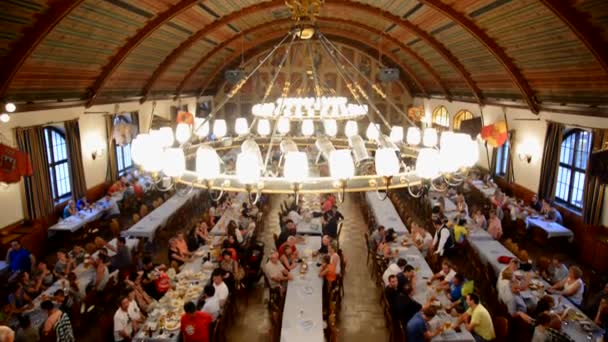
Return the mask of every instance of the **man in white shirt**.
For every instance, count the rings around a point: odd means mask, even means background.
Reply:
[[[144,320],[139,307],[136,300],[135,299],[135,292],[136,291],[132,290],[128,293],[129,304],[127,312],[132,321],[137,324],[142,323]]]
[[[227,286],[223,280],[223,271],[220,269],[216,269],[212,275],[213,282],[213,286],[215,290],[214,296],[219,302],[220,306],[224,305],[227,299],[229,294],[229,290]]]
[[[120,302],[120,307],[116,312],[113,319],[114,333],[114,341],[119,342],[127,340],[131,340],[134,329],[133,322],[129,316],[128,310],[129,306],[129,301],[128,297],[124,297]]]
[[[264,266],[264,272],[270,284],[271,288],[275,288],[280,287],[283,282],[287,281],[293,277],[291,275],[279,261],[279,256],[278,252],[273,252],[270,256],[269,260]]]
[[[399,258],[396,263],[391,263],[387,268],[383,274],[382,278],[385,285],[386,286],[390,285],[389,284],[389,277],[392,275],[396,275],[404,270],[405,266],[407,265],[407,261],[403,258]]]
[[[215,287],[210,285],[206,285],[204,289],[205,302],[201,310],[211,315],[214,321],[216,321],[220,313],[220,304],[219,299],[215,297]]]
[[[434,224],[436,230],[432,245],[434,250],[435,250],[434,254],[438,254],[443,257],[446,249],[452,248],[451,243],[447,243],[450,237],[450,232],[448,227],[440,221],[436,220],[433,224]]]

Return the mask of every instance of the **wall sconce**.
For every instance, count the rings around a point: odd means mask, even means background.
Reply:
[[[101,157],[103,154],[104,148],[101,146],[99,146],[95,148],[91,151],[91,156],[92,160],[96,160],[98,158],[96,157]]]
[[[530,163],[532,159],[532,155],[528,153],[519,153],[518,156],[521,161],[525,161],[529,164]]]

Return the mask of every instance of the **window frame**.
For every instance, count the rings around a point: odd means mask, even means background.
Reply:
[[[508,169],[510,166],[510,160],[509,155],[511,147],[510,144],[510,132],[508,138],[503,145],[497,148],[496,153],[496,166],[494,171],[496,175],[502,177],[506,176]]]
[[[448,111],[446,107],[442,105],[440,105],[433,110],[431,120],[432,124],[444,128],[449,129],[450,127],[450,116]],[[438,123],[439,119],[442,120],[446,120],[446,124]]]
[[[130,143],[123,146],[116,144],[115,145],[116,163],[117,173],[120,177],[124,175],[133,169],[134,165],[130,154],[130,149],[131,145]],[[124,167],[126,161],[125,158],[125,150],[129,148],[129,159],[130,165],[126,167]],[[123,168],[120,168],[119,164],[120,166],[119,155],[122,162]],[[120,152],[119,154],[119,150],[120,148]]]
[[[556,175],[556,185],[554,193],[555,201],[561,206],[571,210],[579,214],[582,212],[582,202],[580,207],[573,203],[574,186],[577,173],[580,173],[584,177],[586,177],[586,163],[584,168],[578,167],[577,150],[581,137],[585,132],[590,136],[587,145],[588,149],[582,152],[587,154],[587,162],[592,151],[592,145],[593,133],[584,129],[574,128],[566,131],[563,136],[562,140],[560,144],[558,169]],[[570,173],[569,179],[567,185],[567,198],[565,200],[558,196],[560,168],[566,168]],[[572,153],[570,163],[562,162],[561,157],[564,142],[568,140],[572,136],[574,136]],[[581,193],[583,193],[585,179],[583,178],[583,189],[581,189]]]
[[[51,190],[54,202],[56,203],[60,203],[68,199],[72,196],[71,181],[71,176],[69,165],[69,152],[65,133],[56,127],[52,126],[44,126],[45,142],[45,147],[48,160],[48,171],[51,184]],[[63,165],[64,163],[67,167],[67,180],[69,188],[69,192],[59,195],[59,185],[56,171],[58,166]],[[65,151],[65,159],[55,160],[55,146],[56,142],[53,138],[53,132],[63,138]],[[46,143],[50,143],[50,146]]]
[[[452,121],[453,129],[456,130],[460,130],[460,128],[462,121],[473,119],[476,116],[470,111],[465,109],[461,109],[461,110],[457,112]]]

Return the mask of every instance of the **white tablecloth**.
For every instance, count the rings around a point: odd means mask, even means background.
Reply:
[[[477,180],[476,181],[472,181],[471,184],[481,192],[486,198],[490,198],[494,195],[496,191],[496,187],[490,187],[484,184],[483,181]]]
[[[574,235],[572,231],[558,223],[546,221],[540,218],[526,217],[526,226],[529,228],[533,226],[537,227],[543,230],[547,233],[547,238],[562,237],[567,237],[571,243],[573,241]]]
[[[319,268],[316,264],[316,259],[307,257],[309,269],[307,273],[303,275],[300,274],[300,266],[291,271],[293,275],[294,279],[288,282],[282,322],[281,338],[281,342],[324,342],[322,308],[322,301],[323,279],[318,276]],[[304,245],[298,245],[298,250],[304,255],[308,254],[307,250],[313,251],[318,249],[321,243],[321,236],[307,236]],[[306,323],[310,325],[305,327]]]
[[[199,193],[199,190],[194,190],[187,195],[183,196],[175,194],[171,198],[142,218],[135,224],[127,230],[122,232],[122,236],[142,237],[143,238],[153,239],[157,230],[166,224],[168,219],[179,209],[191,199]]]
[[[298,234],[311,235],[321,235],[322,233],[322,218],[318,217],[317,218],[313,218],[309,221],[307,222],[303,220],[298,223],[297,223],[296,227],[297,231]]]
[[[384,200],[379,199],[376,192],[366,192],[366,198],[367,202],[370,207],[373,214],[378,225],[383,225],[387,230],[391,228],[394,229],[397,234],[402,235],[408,233],[408,231],[405,225],[402,221],[391,200],[388,198]]]
[[[49,227],[49,231],[56,231],[73,232],[80,229],[86,224],[101,218],[104,213],[112,208],[114,204],[122,199],[124,193],[118,192],[111,197],[112,205],[107,205],[104,197],[96,202],[94,207],[90,209],[86,209],[79,211],[78,215],[73,215],[65,219],[60,220],[53,226]]]
[[[224,211],[220,218],[216,223],[209,233],[217,236],[222,235],[226,235],[226,228],[228,224],[233,219],[238,226],[239,222],[239,219],[241,215],[242,205],[247,199],[247,194],[243,193],[238,193],[232,200],[232,206]]]

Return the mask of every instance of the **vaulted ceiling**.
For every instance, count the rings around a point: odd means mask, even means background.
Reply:
[[[291,26],[290,13],[283,0],[260,1],[242,0],[2,0],[0,6],[0,99],[27,102],[49,100],[81,100],[89,105],[122,97],[139,97],[143,100],[185,94],[215,91],[223,70],[240,60],[242,51],[250,55],[279,41]],[[320,30],[340,41],[362,50],[382,52],[385,63],[401,69],[404,84],[413,96],[441,96],[450,99],[464,99],[482,103],[492,100],[510,100],[520,102],[536,113],[544,103],[608,105],[608,0],[592,0],[326,0],[317,23]]]

